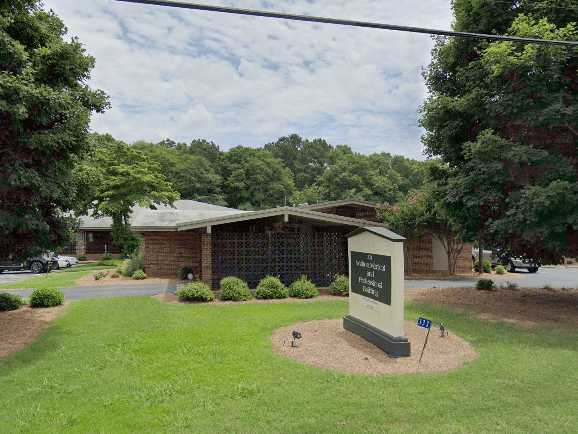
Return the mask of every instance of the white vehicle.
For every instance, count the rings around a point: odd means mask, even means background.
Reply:
[[[77,265],[79,261],[78,260],[76,257],[70,256],[61,256],[59,257],[63,258],[69,262],[70,266]]]
[[[65,257],[61,256],[55,256],[54,258],[57,262],[57,269],[65,268],[69,268],[71,265],[71,263]]]

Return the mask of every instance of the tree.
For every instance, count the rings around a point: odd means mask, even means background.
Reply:
[[[333,148],[324,139],[304,140],[298,135],[293,133],[293,135],[280,138],[276,142],[265,145],[264,149],[271,152],[275,157],[279,158],[292,172],[297,189],[302,189],[314,185],[329,165],[331,161],[331,155]]]
[[[448,274],[455,275],[457,261],[464,248],[464,238],[461,228],[453,221],[444,208],[440,207],[434,191],[426,190],[414,193],[397,204],[386,208],[381,214],[384,221],[392,230],[399,233],[408,239],[414,239],[430,233],[439,239],[443,246],[448,260]],[[412,263],[407,241],[403,246],[407,273],[412,274]]]
[[[171,147],[140,141],[133,144],[133,148],[142,152],[160,165],[162,172],[166,178],[180,194],[181,199],[195,200],[218,205],[226,205],[221,187],[222,180],[212,163],[204,157],[190,152],[186,146],[182,147],[178,145]]]
[[[295,189],[290,170],[285,167],[281,161],[273,156],[270,152],[258,149],[243,147],[236,147],[225,153],[223,163],[224,187],[227,203],[231,206],[249,209],[256,208],[260,209],[285,205],[289,203]]]
[[[76,189],[71,180],[71,172],[75,159],[84,154],[88,148],[87,137],[91,112],[103,112],[108,106],[107,97],[102,91],[92,90],[86,85],[95,60],[87,54],[78,39],[66,40],[67,32],[63,22],[52,12],[43,11],[38,0],[0,1],[0,149],[2,162],[0,166],[0,249],[2,253],[23,257],[58,248],[67,242],[71,220],[66,213],[75,208]]]
[[[564,254],[573,256],[578,253],[578,162],[577,154],[578,126],[578,52],[557,46],[458,39],[439,39],[433,53],[433,60],[425,77],[431,96],[423,107],[422,124],[426,129],[424,143],[430,155],[440,157],[447,166],[439,170],[435,180],[448,213],[464,227],[467,238],[508,249],[518,255],[525,255],[544,260],[557,260]],[[550,1],[483,2],[468,0],[455,0],[454,5],[455,29],[487,33],[505,33],[549,39],[577,40],[576,23],[578,19],[576,11],[567,1],[557,2],[558,7],[553,8]]]
[[[162,174],[160,166],[143,153],[108,135],[92,134],[91,139],[94,147],[90,156],[75,168],[75,176],[82,187],[84,201],[78,211],[82,213],[90,212],[94,217],[109,216],[113,219],[112,231],[114,243],[120,247],[125,255],[129,255],[135,252],[139,244],[137,237],[130,231],[130,216],[134,206],[148,207],[158,204],[170,204],[179,199],[178,193],[174,191],[171,185]]]

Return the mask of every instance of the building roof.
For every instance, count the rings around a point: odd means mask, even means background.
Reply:
[[[211,226],[215,226],[243,221],[253,220],[278,216],[292,216],[327,223],[332,223],[357,227],[361,227],[369,225],[384,227],[384,225],[364,220],[307,210],[302,208],[282,207],[258,211],[246,212],[228,215],[201,220],[192,221],[178,224],[178,230],[182,231]]]
[[[178,223],[209,219],[229,215],[238,215],[246,212],[241,210],[214,205],[196,201],[186,200],[179,200],[174,203],[173,207],[166,205],[156,205],[154,209],[140,207],[138,206],[134,207],[131,216],[131,225],[133,229],[137,231],[142,230],[152,231],[153,230],[176,230]],[[88,216],[80,216],[80,230],[110,230],[113,220],[109,217],[96,218]]]
[[[365,227],[360,227],[349,234],[348,237],[352,237],[364,232],[369,232],[377,235],[390,241],[395,242],[402,242],[407,239],[400,235],[395,233],[385,227],[367,226]]]
[[[332,201],[315,204],[307,205],[303,205],[299,207],[303,209],[315,210],[335,207],[342,206],[361,206],[379,209],[385,208],[385,206],[381,204],[360,200],[339,200],[335,201]]]

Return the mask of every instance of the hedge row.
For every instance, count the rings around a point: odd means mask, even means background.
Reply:
[[[319,296],[319,291],[314,283],[305,276],[302,276],[288,287],[285,286],[278,277],[271,276],[267,276],[259,282],[255,292],[255,298],[263,300],[292,298],[309,299]],[[237,277],[231,276],[222,279],[220,283],[220,299],[223,301],[246,301],[253,298],[253,294],[245,281]],[[200,281],[196,281],[183,286],[177,293],[180,300],[184,302],[210,302],[216,298],[208,285]],[[341,296],[347,296],[349,291],[349,285],[347,276],[338,275],[330,285],[329,292],[334,295]]]

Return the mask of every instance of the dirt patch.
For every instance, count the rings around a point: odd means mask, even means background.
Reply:
[[[303,322],[276,330],[271,337],[274,351],[279,354],[309,365],[345,373],[372,375],[446,372],[457,369],[478,357],[477,353],[466,341],[451,333],[446,337],[442,338],[437,330],[432,330],[422,362],[418,365],[419,358],[426,334],[426,330],[418,328],[413,322],[406,322],[405,332],[411,344],[411,356],[406,358],[391,358],[378,348],[343,328],[342,319]],[[303,338],[297,348],[291,347],[291,334],[293,330],[301,331]]]
[[[173,293],[167,292],[155,295],[152,297],[166,303],[177,304],[197,304],[220,305],[256,304],[270,304],[303,303],[309,303],[317,301],[332,300],[347,300],[347,298],[327,295],[321,295],[312,299],[300,299],[290,298],[275,300],[266,300],[252,299],[244,302],[222,301],[216,297],[215,301],[208,303],[186,303],[180,302],[178,297]]]
[[[483,319],[487,320],[508,322],[527,328],[535,327],[539,325],[578,327],[578,291],[549,290],[541,289],[529,289],[511,290],[501,289],[494,291],[479,291],[473,288],[447,288],[445,289],[413,290],[407,293],[408,300],[436,305],[448,305],[475,312]]]
[[[94,272],[80,278],[75,282],[80,286],[101,286],[124,285],[131,284],[129,285],[148,284],[160,284],[165,285],[171,281],[169,279],[149,278],[142,280],[134,280],[131,278],[123,276],[116,278],[111,277],[115,272],[114,270],[110,270],[104,278],[96,281],[94,277],[99,271]]]
[[[55,319],[63,312],[67,305],[67,302],[65,305],[52,308],[38,309],[33,309],[29,307],[25,307],[15,311],[4,312],[0,312],[0,358],[5,357],[22,349],[34,341],[43,330]]]

